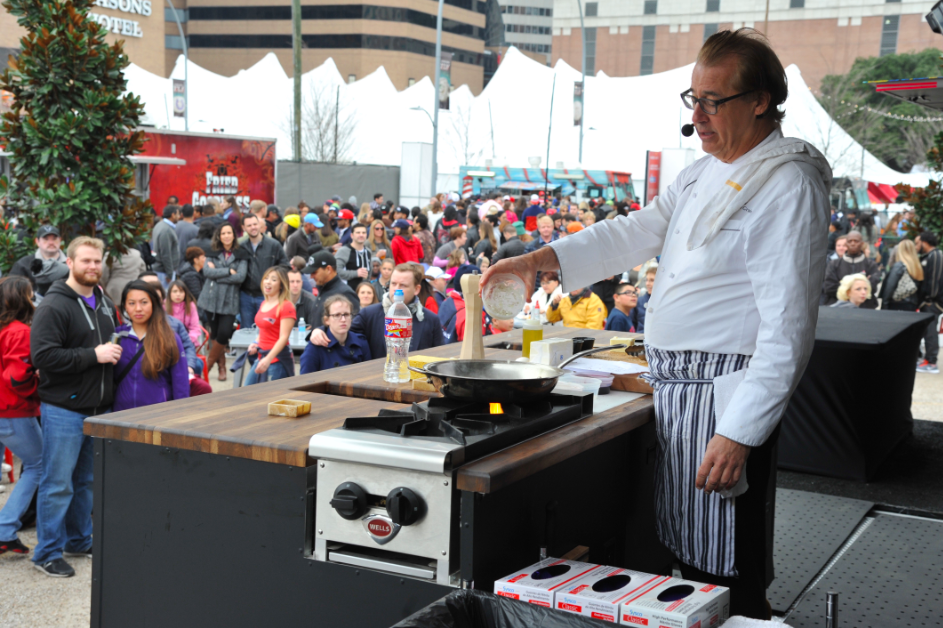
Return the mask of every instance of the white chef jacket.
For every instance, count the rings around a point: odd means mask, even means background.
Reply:
[[[820,174],[812,164],[792,162],[779,167],[751,200],[731,217],[717,236],[700,248],[686,250],[695,217],[751,153],[729,164],[707,155],[682,171],[665,193],[639,211],[600,223],[550,244],[559,258],[564,292],[575,290],[661,255],[655,290],[646,311],[646,343],[663,350],[691,350],[752,356],[745,374],[717,424],[716,433],[748,446],[762,445],[775,428],[811,354],[827,254],[828,192]],[[750,152],[783,135],[777,129]]]

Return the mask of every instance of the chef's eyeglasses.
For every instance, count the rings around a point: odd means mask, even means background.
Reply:
[[[717,100],[713,99],[694,97],[691,89],[680,94],[682,101],[687,108],[693,110],[696,104],[700,104],[702,111],[708,115],[713,115],[717,114],[720,105],[749,94],[756,90],[751,90],[737,94],[733,96]]]
[[[327,317],[337,320],[343,320],[352,318],[352,313],[340,313],[338,314],[331,314]]]

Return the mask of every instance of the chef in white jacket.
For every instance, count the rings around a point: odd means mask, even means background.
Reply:
[[[811,354],[826,256],[831,171],[822,153],[803,141],[783,137],[780,128],[787,91],[784,69],[765,39],[751,28],[711,35],[699,53],[689,89],[682,94],[706,156],[682,171],[666,192],[638,212],[602,222],[530,254],[500,262],[485,271],[483,285],[496,273],[513,272],[531,286],[538,271],[560,270],[564,292],[589,284],[661,255],[657,288],[646,310],[646,345],[653,386],[659,448],[655,493],[659,537],[678,559],[685,578],[731,587],[731,613],[767,620],[770,613],[764,592],[772,578],[772,520],[775,489],[774,455],[779,421]]]

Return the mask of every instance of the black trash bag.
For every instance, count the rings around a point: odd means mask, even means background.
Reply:
[[[457,590],[417,612],[391,628],[611,628],[614,624],[514,600],[477,590]]]

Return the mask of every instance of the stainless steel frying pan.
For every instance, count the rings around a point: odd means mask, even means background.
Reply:
[[[560,377],[566,373],[562,367],[576,359],[600,352],[615,349],[625,349],[626,345],[599,346],[576,354],[555,367],[539,364],[494,360],[445,360],[428,364],[425,368],[408,367],[410,370],[426,376],[438,392],[449,398],[474,401],[518,403],[537,400],[550,394]]]

